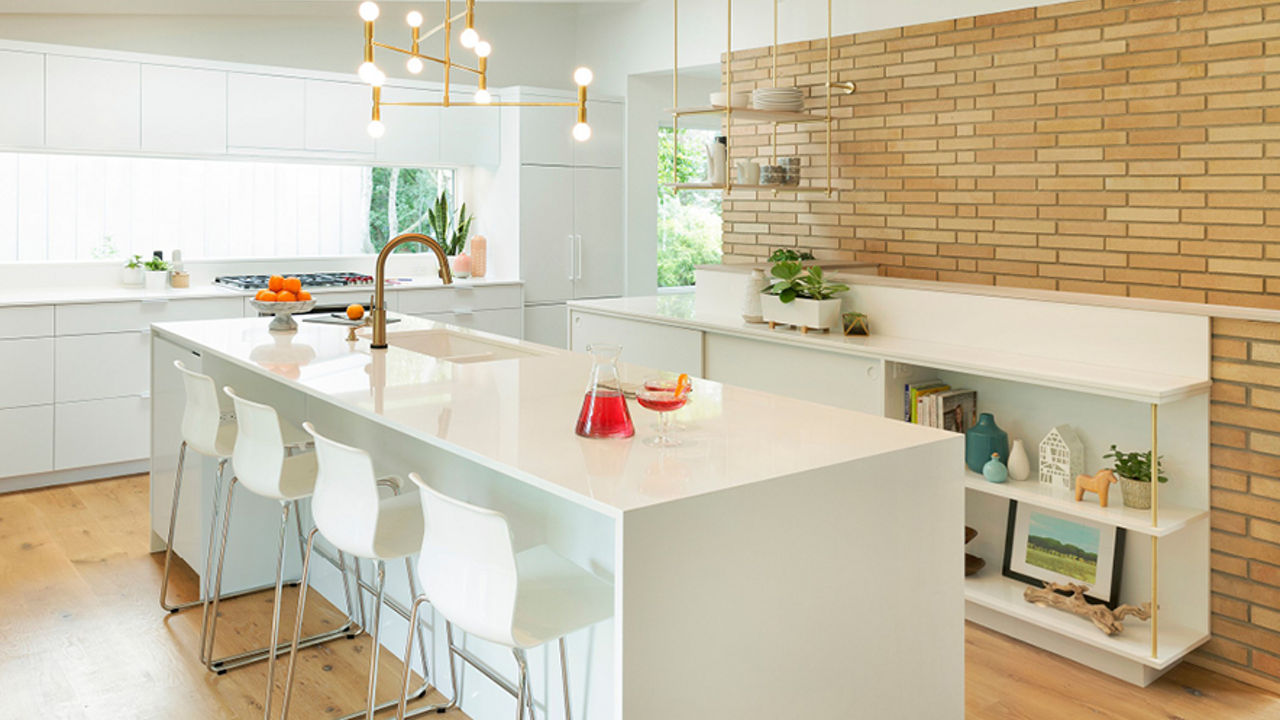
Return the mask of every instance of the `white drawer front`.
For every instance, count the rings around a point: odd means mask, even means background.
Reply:
[[[35,338],[31,339],[0,340],[0,393],[0,409],[53,403],[54,396],[54,375],[52,367],[55,342],[53,338]]]
[[[241,297],[221,298],[61,305],[57,307],[56,326],[58,336],[129,331],[147,329],[151,323],[188,320],[243,317],[243,305]]]
[[[18,476],[52,471],[53,465],[54,409],[52,405],[0,410],[0,477]]]
[[[150,400],[141,396],[59,404],[55,407],[54,458],[55,469],[59,470],[146,459],[149,455]]]
[[[29,306],[21,307],[0,308],[0,338],[48,337],[54,335],[54,306]]]
[[[56,339],[56,400],[60,403],[144,394],[148,392],[150,367],[150,332],[128,332],[60,337]]]
[[[517,307],[510,309],[486,310],[466,313],[427,313],[418,315],[424,318],[501,335],[515,339],[521,339],[523,332],[523,311]]]
[[[522,307],[522,288],[517,285],[489,287],[454,287],[418,290],[406,290],[398,292],[395,299],[394,309],[399,312],[414,314],[485,310]]]

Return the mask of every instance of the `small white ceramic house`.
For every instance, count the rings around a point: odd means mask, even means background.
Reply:
[[[1068,424],[1053,427],[1039,444],[1039,482],[1047,484],[1055,484],[1065,488],[1071,488],[1075,477],[1084,472],[1084,451],[1083,444],[1074,430]]]

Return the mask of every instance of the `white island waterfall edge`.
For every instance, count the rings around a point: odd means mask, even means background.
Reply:
[[[632,405],[637,437],[623,441],[582,439],[572,432],[591,363],[585,356],[405,316],[390,332],[391,349],[372,353],[367,338],[349,344],[345,329],[304,323],[296,334],[272,335],[261,318],[156,324],[153,335],[152,530],[166,528],[182,400],[171,360],[181,358],[247,397],[274,405],[285,420],[313,422],[321,432],[370,451],[381,474],[417,471],[442,492],[507,513],[519,548],[545,543],[615,585],[615,618],[569,637],[572,704],[578,718],[734,718],[781,710],[796,717],[959,718],[963,715],[962,436],[698,379],[693,401],[676,417],[688,426],[680,449],[646,447],[654,415]],[[273,575],[272,503],[242,493],[237,496],[227,556],[227,590],[260,584]],[[194,568],[202,568],[212,499],[212,463],[189,467],[174,550]],[[506,360],[454,363],[395,346],[395,334],[441,329],[507,345],[524,356]],[[464,671],[462,709],[476,719],[510,713],[515,702],[475,673]],[[551,649],[530,655],[535,697],[543,712],[562,712],[555,653]],[[467,648],[511,678],[515,664],[504,651],[468,637]],[[404,621],[384,613],[384,646],[398,655],[406,629]],[[315,587],[333,602],[342,594],[336,572],[318,576]],[[432,670],[445,669],[443,632],[432,632]],[[389,593],[407,600],[404,575],[389,567]],[[650,370],[624,365],[624,379],[637,382]],[[441,617],[428,615],[428,629],[443,630]]]

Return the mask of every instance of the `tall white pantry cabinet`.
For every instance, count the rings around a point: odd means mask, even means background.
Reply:
[[[594,130],[592,139],[582,144],[571,139],[572,108],[522,108],[503,116],[504,171],[516,179],[517,216],[520,277],[525,281],[525,339],[558,347],[568,347],[567,300],[618,297],[624,293],[625,252],[623,167],[624,105],[612,100],[588,100],[588,120]],[[508,97],[524,102],[552,102],[573,100],[572,96],[539,89],[515,88]]]

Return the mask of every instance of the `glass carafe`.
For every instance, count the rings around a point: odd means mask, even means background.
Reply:
[[[615,345],[593,344],[587,346],[587,352],[591,355],[593,363],[589,380],[576,428],[577,435],[592,438],[628,438],[634,436],[634,428],[622,390],[617,363],[622,347]]]

